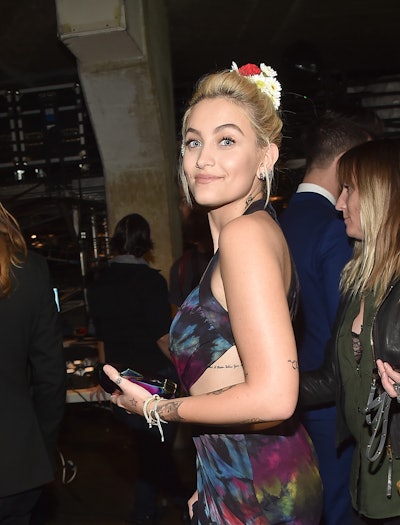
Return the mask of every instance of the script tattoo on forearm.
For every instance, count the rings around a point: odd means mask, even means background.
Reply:
[[[292,367],[295,371],[296,370],[299,368],[298,363],[298,361],[296,360],[288,360],[289,364],[290,362]]]

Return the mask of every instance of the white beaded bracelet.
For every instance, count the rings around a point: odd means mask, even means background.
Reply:
[[[161,441],[164,442],[164,436],[162,427],[160,423],[167,423],[167,421],[163,420],[158,413],[157,408],[158,410],[158,404],[161,398],[158,394],[155,394],[145,400],[143,406],[143,414],[150,428],[154,425],[157,425],[161,437]],[[153,400],[155,403],[154,407],[148,411],[148,406]]]

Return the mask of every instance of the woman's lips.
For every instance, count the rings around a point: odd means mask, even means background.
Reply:
[[[203,184],[207,184],[215,181],[221,178],[219,177],[209,175],[203,174],[205,175],[199,175],[195,176],[195,182],[198,183]]]

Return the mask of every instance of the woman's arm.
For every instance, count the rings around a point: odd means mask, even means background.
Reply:
[[[300,375],[300,382],[299,403],[302,409],[309,410],[321,408],[335,404],[336,400],[335,394],[336,392],[336,381],[331,353],[331,349],[328,349],[323,365],[318,369],[312,371],[302,372]]]
[[[255,422],[281,421],[291,417],[297,404],[299,380],[296,349],[286,296],[290,281],[290,258],[282,233],[272,219],[262,213],[238,218],[227,224],[221,233],[219,243],[220,263],[212,281],[213,293],[222,305],[226,304],[229,314],[236,345],[244,370],[244,382],[201,395],[168,400],[161,400],[158,404],[158,412],[165,421],[180,421],[209,424],[241,424]],[[112,401],[129,411],[143,414],[143,403],[149,395],[145,390],[123,379],[120,383],[124,393],[113,396]],[[114,380],[118,377],[118,372],[107,366],[104,371]]]
[[[302,409],[309,410],[327,407],[336,403],[336,396],[338,384],[341,380],[340,373],[336,368],[338,365],[335,358],[336,348],[336,337],[342,323],[346,308],[347,301],[345,297],[341,299],[337,312],[332,335],[325,348],[324,360],[321,366],[317,369],[305,372],[301,372],[300,377],[299,403]]]

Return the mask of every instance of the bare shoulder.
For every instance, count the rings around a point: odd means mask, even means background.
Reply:
[[[286,242],[280,227],[267,212],[259,211],[249,215],[243,215],[231,221],[225,225],[221,232],[219,240],[219,246],[222,251],[227,252],[240,250],[242,252],[249,248],[259,247],[263,250],[273,253],[280,258],[286,258],[288,255],[288,250]]]

